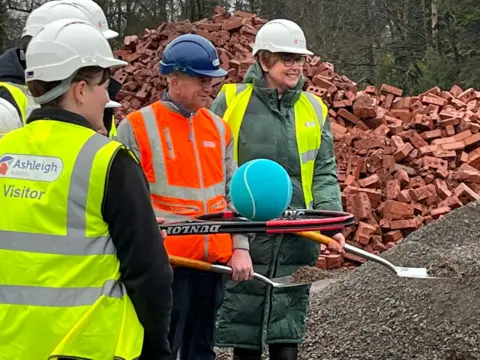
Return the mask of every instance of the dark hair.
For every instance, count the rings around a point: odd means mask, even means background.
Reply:
[[[84,81],[91,87],[104,84],[111,76],[111,72],[109,69],[105,69],[95,66],[82,68],[77,71],[71,82],[72,84]],[[39,97],[50,91],[61,84],[61,81],[57,81],[47,82],[39,80],[35,80],[27,83],[28,88],[33,97]],[[49,107],[58,108],[62,107],[63,102],[65,98],[65,93],[59,97],[47,103],[40,105],[43,107]]]

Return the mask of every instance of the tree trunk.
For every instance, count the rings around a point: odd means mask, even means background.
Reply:
[[[432,44],[435,50],[438,52],[438,16],[439,0],[432,0],[431,3],[431,27],[432,33],[431,31],[432,37]]]

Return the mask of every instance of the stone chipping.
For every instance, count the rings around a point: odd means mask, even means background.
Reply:
[[[458,209],[414,232],[396,246],[381,255],[398,266],[426,267],[431,275],[447,278],[427,279],[400,278],[387,269],[370,261],[317,292],[312,291],[306,338],[300,349],[299,360],[408,360],[412,359],[433,360],[467,360],[480,359],[480,202],[475,202]],[[228,350],[222,349],[216,359],[224,360],[231,359]]]

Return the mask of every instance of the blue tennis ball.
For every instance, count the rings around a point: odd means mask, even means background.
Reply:
[[[292,183],[288,174],[284,168],[276,162],[266,159],[256,159],[245,163],[235,172],[232,178],[230,186],[230,193],[233,204],[238,212],[243,216],[249,219],[259,221],[266,221],[280,216],[288,207],[292,198]]]

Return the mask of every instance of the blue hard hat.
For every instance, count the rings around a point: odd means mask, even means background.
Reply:
[[[220,67],[220,61],[215,46],[208,40],[201,36],[193,34],[185,34],[176,38],[167,45],[163,53],[163,57],[160,63],[160,73],[164,75],[168,74],[174,71],[182,72],[192,76],[222,77],[227,75],[226,71]]]

